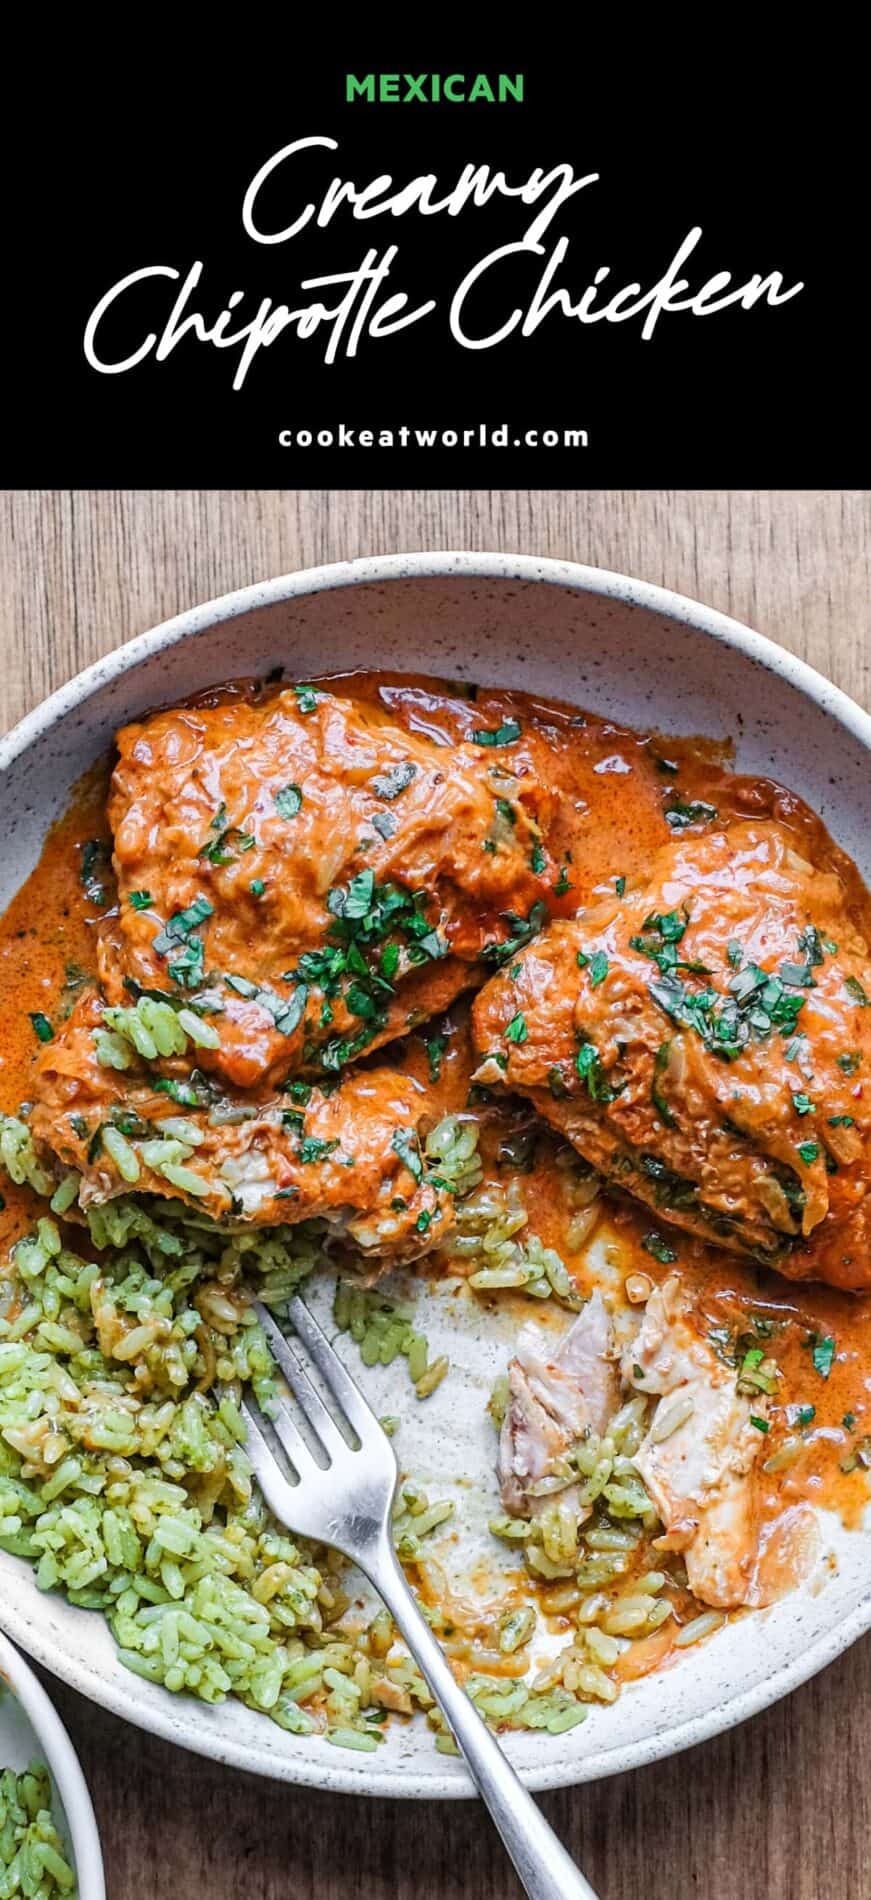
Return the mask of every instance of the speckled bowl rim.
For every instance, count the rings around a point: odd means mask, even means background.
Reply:
[[[507,553],[445,550],[374,556],[312,567],[233,591],[168,619],[96,661],[54,692],[0,740],[0,772],[103,687],[159,653],[204,630],[253,611],[307,595],[364,584],[428,578],[539,582],[597,596],[672,619],[739,653],[790,684],[858,740],[871,756],[871,716],[810,665],[736,620],[684,595],[616,572],[552,558]],[[553,1761],[522,1772],[532,1790],[547,1790],[626,1771],[664,1759],[725,1732],[772,1705],[838,1657],[871,1627],[871,1576],[867,1594],[846,1617],[762,1681],[669,1730],[602,1753],[598,1760]],[[211,1742],[186,1737],[176,1701],[168,1696],[165,1716],[150,1706],[142,1720],[150,1732],[231,1766],[323,1790],[386,1797],[456,1799],[475,1795],[469,1778],[459,1773],[417,1775],[413,1768],[376,1770],[329,1759],[279,1758],[216,1735]],[[14,1618],[13,1636],[28,1652],[72,1687],[128,1721],[138,1721],[132,1687],[129,1700],[108,1684],[94,1697],[92,1676],[73,1656],[61,1655],[25,1621]]]
[[[23,1710],[33,1731],[64,1809],[76,1872],[79,1900],[105,1900],[105,1884],[99,1835],[91,1799],[77,1756],[66,1730],[41,1684],[15,1648],[0,1631],[0,1675]]]

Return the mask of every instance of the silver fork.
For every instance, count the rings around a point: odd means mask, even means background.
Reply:
[[[439,1645],[416,1604],[395,1555],[390,1526],[399,1471],[390,1441],[304,1302],[295,1296],[287,1305],[295,1336],[286,1338],[270,1312],[259,1302],[254,1307],[300,1410],[324,1457],[319,1463],[286,1403],[281,1401],[267,1425],[254,1405],[243,1403],[251,1461],[270,1510],[293,1532],[337,1548],[364,1572],[391,1613],[451,1729],[527,1894],[534,1900],[596,1900],[596,1896],[529,1795],[494,1737],[453,1675]],[[335,1402],[338,1419],[325,1404],[313,1380],[306,1354]],[[287,1476],[267,1439],[270,1429],[280,1443],[291,1470]]]

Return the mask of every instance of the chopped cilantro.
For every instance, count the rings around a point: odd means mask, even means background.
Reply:
[[[687,910],[681,913],[673,910],[666,913],[652,914],[645,919],[644,929],[655,931],[667,942],[679,942],[683,937],[689,918]]]
[[[308,714],[314,711],[321,696],[309,685],[294,685],[293,690],[297,701],[298,711],[302,714]]]
[[[54,1031],[48,1018],[41,1012],[29,1012],[30,1020],[38,1040],[42,1043],[47,1043],[53,1040]]]
[[[276,809],[282,818],[288,820],[293,818],[299,813],[303,800],[303,795],[300,787],[297,783],[292,783],[276,792],[274,801]]]
[[[756,1415],[749,1415],[749,1422],[752,1426],[763,1434],[767,1434],[770,1429],[769,1422]]]
[[[433,960],[438,960],[448,955],[449,947],[445,938],[436,930],[432,930],[419,937],[416,946],[412,946],[409,954],[411,962],[419,962],[421,953]]]
[[[480,746],[497,747],[505,746],[515,743],[521,737],[521,725],[516,721],[510,720],[505,722],[495,729],[474,729],[471,736],[474,743]]]
[[[215,837],[202,846],[198,855],[205,858],[218,865],[229,862],[229,854],[224,851],[224,840],[229,827],[226,805],[223,801],[208,828],[215,833]]]
[[[288,999],[273,997],[271,992],[257,990],[257,1001],[273,1015],[275,1026],[279,1033],[289,1037],[298,1026],[304,1014],[308,993],[305,985],[299,985],[292,996]]]
[[[530,857],[530,865],[532,870],[535,875],[539,875],[543,874],[546,868],[546,854],[543,845],[537,841],[534,845]]]
[[[106,888],[99,873],[102,867],[108,868],[110,857],[110,846],[106,840],[92,839],[83,843],[80,880],[88,900],[96,906],[105,906],[108,900]]]
[[[816,986],[812,974],[810,962],[800,964],[785,960],[780,967],[780,976],[783,982],[794,987],[812,988]]]
[[[564,864],[560,869],[557,879],[552,888],[555,896],[559,897],[564,895],[573,888],[569,879],[566,865]]]
[[[665,1073],[668,1067],[671,1047],[671,1041],[666,1041],[659,1046],[654,1063],[654,1078],[651,1088],[651,1100],[664,1124],[669,1127],[676,1127],[676,1119],[660,1090],[657,1078]]]
[[[858,1006],[865,1008],[871,1006],[871,1002],[860,980],[853,975],[848,975],[845,979],[845,987],[848,993]]]
[[[370,787],[376,795],[389,801],[396,799],[410,785],[417,774],[417,767],[412,761],[402,761],[385,773],[377,775],[370,780]]]
[[[824,1378],[828,1378],[834,1361],[835,1353],[835,1339],[830,1335],[821,1336],[813,1332],[806,1343],[811,1347],[813,1364],[816,1371]]]
[[[260,898],[264,894],[265,886],[264,880],[260,878],[253,879],[249,886],[250,893],[256,898]]]
[[[752,1038],[763,1040],[777,1027],[785,1034],[794,1032],[796,1019],[805,1001],[804,997],[786,989],[780,979],[749,963],[729,980],[727,998],[721,998],[713,988],[690,990],[671,969],[664,971],[660,979],[649,986],[651,996],[667,1014],[699,1035],[711,1053],[728,1062],[736,1058]]]
[[[578,952],[577,957],[578,966],[582,968],[589,967],[591,987],[599,987],[607,976],[610,967],[607,955],[602,950],[597,950],[591,953]]]
[[[666,822],[674,830],[684,829],[692,825],[712,822],[718,818],[717,808],[700,800],[685,801],[673,794],[665,811]]]
[[[591,1099],[606,1104],[612,1102],[620,1091],[614,1088],[605,1080],[598,1052],[591,1042],[582,1042],[576,1054],[575,1064],[578,1075],[585,1084]]]
[[[191,1108],[203,1107],[207,1104],[208,1096],[203,1090],[199,1090],[190,1083],[171,1078],[157,1077],[151,1084],[155,1091],[164,1093],[178,1105]]]
[[[668,1245],[656,1231],[651,1231],[643,1237],[641,1244],[645,1251],[662,1264],[670,1264],[676,1261],[678,1257],[677,1253]]]
[[[514,806],[505,797],[496,797],[496,803],[497,811],[502,818],[513,828],[516,824],[516,814]]]
[[[426,1210],[421,1210],[416,1220],[415,1225],[417,1231],[423,1235],[427,1232],[432,1220],[432,1214]]]
[[[368,990],[358,982],[351,982],[345,992],[345,1002],[351,1013],[363,1019],[372,1020],[379,1014],[379,1006]],[[332,1021],[332,1011],[326,1021]]]
[[[818,1159],[820,1152],[820,1147],[818,1143],[814,1141],[807,1141],[798,1145],[797,1151],[803,1162],[807,1165],[811,1165]]]
[[[153,948],[159,956],[167,956],[175,945],[189,937],[191,932],[213,915],[213,905],[204,896],[197,896],[189,907],[172,915],[153,943]]]
[[[854,1117],[849,1114],[840,1114],[828,1117],[828,1125],[831,1127],[850,1127],[854,1125]]]
[[[222,803],[210,824],[210,830],[215,833],[214,838],[201,847],[198,855],[219,867],[233,862],[233,851],[229,848],[232,841],[239,852],[249,851],[256,842],[254,835],[231,825],[227,815],[226,803]]]
[[[282,1126],[300,1137],[304,1134],[304,1111],[297,1109],[282,1110]]]
[[[371,1026],[366,1026],[352,1038],[332,1038],[321,1050],[319,1058],[321,1067],[331,1073],[337,1073],[356,1057],[371,1043],[374,1031]]]
[[[519,950],[523,949],[542,928],[549,918],[549,913],[545,903],[539,899],[531,908],[525,919],[512,912],[503,913],[504,921],[510,926],[511,934],[505,942],[486,945],[482,953],[482,960],[497,967],[513,958]]]
[[[130,893],[128,900],[132,908],[136,911],[142,911],[150,907],[153,901],[150,892],[146,890],[139,890]]]
[[[843,1415],[842,1424],[847,1431],[851,1431],[855,1428],[856,1419],[855,1414],[849,1411]]]
[[[259,987],[248,979],[229,973],[224,979],[228,988],[247,999],[253,1001],[271,1017],[277,1032],[289,1037],[298,1026],[303,1016],[308,998],[308,987],[300,982],[293,994],[288,998],[267,987]]]
[[[392,1148],[417,1183],[421,1182],[423,1167],[417,1134],[400,1127],[395,1130],[392,1139]]]
[[[861,1064],[862,1058],[861,1052],[853,1051],[837,1056],[837,1063],[844,1074],[849,1076],[855,1074]]]
[[[346,893],[342,893],[343,900],[340,915],[347,921],[356,921],[365,918],[372,905],[375,885],[375,874],[371,868],[367,868],[352,877]]]
[[[661,914],[651,914],[644,921],[642,934],[630,937],[630,946],[655,962],[663,976],[677,970],[706,975],[710,974],[707,966],[697,960],[684,960],[679,957],[677,947],[684,935],[690,917],[685,908],[681,914],[675,911]]]
[[[171,980],[182,988],[197,989],[202,982],[204,975],[204,947],[200,938],[192,937],[185,943],[181,944],[171,961],[167,961],[167,971]]]
[[[798,938],[799,949],[805,954],[808,962],[812,967],[818,967],[824,962],[823,945],[819,932],[813,924],[809,924],[803,929]]]
[[[618,897],[622,898],[625,892],[626,884],[626,877],[622,874],[615,879],[615,890]]]
[[[152,946],[158,955],[173,959],[167,966],[167,975],[184,990],[198,990],[203,979],[203,940],[191,934],[213,914],[213,906],[206,897],[195,897],[185,910],[177,910],[154,939]]]
[[[298,1158],[303,1165],[322,1161],[340,1146],[338,1138],[326,1141],[312,1136],[307,1136],[301,1141],[298,1153]]]
[[[793,1106],[800,1117],[816,1113],[816,1106],[806,1092],[800,1091],[792,1095]]]
[[[526,1019],[522,1012],[518,1012],[509,1023],[505,1031],[505,1038],[515,1044],[523,1044],[528,1038],[528,1028]]]
[[[440,1035],[436,1035],[426,1040],[426,1046],[429,1068],[429,1079],[434,1085],[440,1080],[442,1067],[442,1060],[447,1044],[447,1037]]]

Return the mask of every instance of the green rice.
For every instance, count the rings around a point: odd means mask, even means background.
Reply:
[[[265,1230],[220,1224],[177,1202],[126,1195],[79,1213],[76,1176],[47,1181],[24,1122],[0,1118],[0,1153],[13,1180],[30,1184],[83,1232],[81,1253],[48,1214],[14,1248],[0,1276],[0,1548],[33,1564],[38,1586],[106,1617],[125,1667],[154,1683],[217,1705],[232,1696],[293,1733],[319,1733],[335,1745],[374,1753],[391,1713],[425,1712],[442,1750],[453,1746],[432,1697],[382,1609],[365,1621],[345,1585],[345,1563],[336,1553],[292,1536],[272,1518],[252,1478],[239,1402],[246,1386],[267,1412],[276,1400],[274,1363],[249,1301],[252,1290],[280,1315],[298,1286],[323,1262],[326,1224],[317,1220]],[[621,1648],[669,1618],[672,1578],[638,1561],[655,1518],[632,1461],[645,1427],[646,1402],[638,1396],[623,1407],[602,1439],[588,1437],[571,1452],[561,1484],[526,1521],[494,1519],[492,1530],[523,1552],[532,1594],[568,1625],[567,1641],[554,1661],[536,1673],[531,1649],[540,1628],[534,1604],[516,1604],[494,1623],[492,1665],[471,1677],[470,1693],[487,1720],[499,1727],[564,1733],[618,1691],[611,1671]],[[483,1272],[505,1269],[507,1247],[564,1304],[579,1303],[562,1262],[527,1234],[518,1196],[481,1189],[476,1122],[450,1116],[426,1138],[426,1161],[457,1194],[458,1241]],[[334,1323],[354,1340],[367,1367],[404,1359],[415,1394],[424,1399],[447,1375],[448,1361],[431,1355],[414,1305],[344,1279],[335,1288]],[[425,1574],[433,1568],[429,1544],[451,1521],[453,1506],[405,1480],[399,1493],[393,1534],[401,1560]],[[525,1679],[498,1673],[498,1656],[528,1663]],[[160,1137],[168,1148],[187,1132],[176,1116]],[[498,1424],[505,1389],[490,1404]],[[463,1641],[445,1622],[444,1641]]]
[[[79,1254],[47,1215],[14,1248],[0,1278],[0,1548],[33,1563],[38,1586],[105,1615],[127,1668],[175,1693],[191,1693],[212,1704],[234,1696],[293,1732],[321,1731],[335,1744],[372,1749],[384,1738],[377,1719],[390,1707],[433,1709],[426,1685],[392,1637],[385,1653],[383,1612],[361,1631],[343,1587],[343,1559],[288,1535],[271,1517],[252,1479],[238,1399],[247,1385],[267,1411],[275,1398],[274,1363],[250,1304],[249,1287],[278,1312],[323,1256],[324,1223],[314,1221],[263,1232],[224,1228],[174,1203],[121,1197],[85,1215],[88,1244]],[[453,1509],[408,1489],[401,1494],[395,1539],[410,1563]],[[379,1352],[392,1356],[397,1321],[415,1384],[442,1374],[404,1312],[377,1307]],[[476,1178],[475,1130],[457,1121],[431,1136],[431,1159],[456,1181]],[[0,1150],[11,1175],[44,1193],[50,1190],[24,1123],[6,1117],[0,1125]],[[73,1206],[68,1188],[61,1197],[64,1213]]]
[[[76,1883],[65,1845],[53,1820],[51,1787],[47,1769],[41,1762],[33,1761],[24,1772],[16,1774],[11,1768],[0,1769],[0,1900],[52,1900],[61,1895],[75,1900]]]
[[[675,1613],[667,1592],[677,1581],[668,1571],[636,1571],[645,1539],[659,1524],[633,1461],[647,1427],[648,1402],[636,1395],[617,1412],[603,1437],[591,1432],[565,1456],[562,1467],[540,1485],[541,1497],[533,1514],[526,1519],[504,1515],[491,1519],[490,1531],[501,1540],[522,1550],[530,1577],[542,1585],[555,1584],[557,1593],[545,1604],[550,1610],[577,1615],[579,1633],[598,1666],[615,1662],[620,1651],[611,1647],[615,1638],[633,1640],[650,1635]],[[573,1658],[576,1643],[562,1652],[569,1674],[558,1681],[603,1700],[613,1699],[608,1689],[592,1689],[588,1655],[576,1680]],[[507,1383],[501,1381],[489,1407],[499,1426],[508,1400]]]
[[[363,1366],[390,1365],[400,1356],[406,1360],[409,1376],[419,1400],[428,1397],[449,1370],[447,1358],[441,1358],[430,1364],[428,1341],[415,1325],[413,1305],[391,1299],[376,1289],[369,1289],[341,1280],[337,1284],[332,1316],[339,1332],[349,1334],[358,1347]]]
[[[476,1293],[492,1295],[507,1291],[519,1291],[536,1300],[554,1299],[571,1311],[579,1311],[585,1302],[558,1251],[544,1245],[538,1236],[524,1232],[529,1222],[520,1179],[513,1178],[506,1188],[489,1183],[467,1196],[457,1210],[456,1233],[451,1235],[444,1250],[473,1266],[467,1282]],[[583,1218],[587,1238],[598,1216],[596,1179],[578,1167],[574,1178],[564,1171],[568,1191],[576,1208],[575,1220]],[[570,1238],[575,1221],[569,1227]]]

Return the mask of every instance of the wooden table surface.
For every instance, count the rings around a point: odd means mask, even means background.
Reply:
[[[45,492],[0,494],[0,726],[6,726],[87,662],[166,616],[236,586],[309,564],[370,553],[433,547],[501,548],[573,558],[658,581],[734,614],[808,659],[866,705],[871,706],[871,510],[868,496],[853,492],[167,492]],[[871,1893],[871,1789],[867,1749],[871,1668],[871,1637],[805,1687],[751,1723],[664,1765],[545,1798],[543,1807],[605,1900],[867,1900]],[[245,1777],[150,1738],[50,1682],[84,1763],[103,1836],[111,1900],[277,1900],[292,1893],[295,1900],[442,1900],[459,1893],[483,1900],[507,1900],[519,1891],[481,1811],[471,1804],[431,1806],[330,1797]]]

